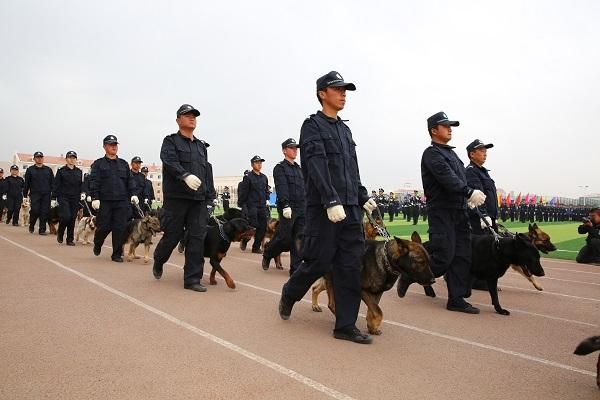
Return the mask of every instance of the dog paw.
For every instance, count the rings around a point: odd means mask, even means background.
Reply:
[[[217,283],[216,279],[210,279],[209,282],[210,285],[217,285]]]
[[[498,314],[504,315],[506,316],[510,315],[510,312],[508,310],[502,309],[501,308],[496,310]]]
[[[226,279],[225,282],[226,280],[226,285],[231,289],[235,289],[236,287],[236,286],[233,280],[231,279]]]
[[[318,305],[312,305],[312,310],[315,312],[322,312],[322,310],[320,306]]]
[[[371,329],[369,328],[368,330],[370,334],[375,335],[381,335],[382,333],[383,332],[379,329]]]
[[[436,297],[436,294],[434,290],[431,286],[425,286],[424,288],[425,294],[426,296],[434,298]]]
[[[544,290],[543,287],[539,286],[535,286],[535,288],[539,291],[543,291]]]
[[[144,264],[148,264],[149,260],[150,259],[144,259]]]
[[[283,266],[279,265],[276,265],[276,269],[283,270],[284,269]]]

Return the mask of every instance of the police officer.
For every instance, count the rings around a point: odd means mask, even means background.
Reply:
[[[23,198],[30,197],[30,211],[29,232],[33,234],[36,223],[39,217],[39,235],[47,235],[46,231],[48,216],[51,205],[51,194],[54,176],[52,169],[44,164],[44,156],[42,152],[38,151],[34,153],[34,165],[26,170],[25,175],[25,186],[23,190]]]
[[[154,252],[153,276],[159,280],[163,272],[163,266],[169,258],[173,250],[183,237],[184,228],[186,232],[184,274],[184,288],[198,292],[204,292],[208,289],[201,284],[204,264],[204,241],[206,236],[208,215],[207,202],[215,197],[212,170],[209,166],[205,143],[193,135],[196,125],[196,118],[200,115],[199,111],[189,104],[183,104],[176,112],[176,121],[179,128],[178,132],[164,137],[161,150],[163,189],[164,202],[161,211],[161,227],[164,233]]]
[[[6,203],[6,181],[4,177],[4,172],[2,168],[0,168],[0,221],[4,215],[4,211]]]
[[[304,180],[301,168],[295,161],[298,151],[298,144],[292,137],[282,142],[282,151],[285,158],[274,167],[273,174],[277,196],[277,208],[279,216],[279,223],[274,238],[265,245],[262,263],[263,270],[268,270],[270,261],[274,257],[285,251],[290,251],[290,276],[302,262],[299,253],[305,223],[304,216],[305,199],[304,186]]]
[[[2,197],[6,199],[7,214],[6,225],[12,223],[13,226],[19,226],[19,214],[23,199],[23,191],[25,184],[25,182],[23,178],[19,176],[19,169],[17,165],[12,165],[10,168],[10,175],[5,180],[5,190]]]
[[[152,206],[155,200],[155,196],[152,181],[148,177],[148,169],[145,165],[141,168],[141,172],[144,176],[144,185],[143,200],[144,208],[148,211],[152,211]]]
[[[476,189],[482,191],[486,197],[485,203],[476,209],[469,209],[469,217],[472,233],[477,234],[482,234],[489,233],[485,221],[497,232],[498,231],[497,224],[498,213],[497,194],[495,183],[493,179],[489,176],[489,171],[483,166],[487,158],[487,149],[495,147],[492,143],[486,144],[477,138],[466,147],[468,157],[470,161],[466,168],[465,172],[467,183],[470,188]],[[479,217],[483,215],[484,221]]]
[[[92,209],[98,210],[97,221],[97,227],[94,238],[94,245],[93,252],[96,257],[100,255],[102,246],[108,234],[112,232],[112,251],[111,260],[115,262],[123,262],[122,254],[125,230],[129,214],[130,203],[139,204],[139,199],[135,194],[135,184],[128,163],[117,156],[118,148],[118,141],[115,135],[107,135],[103,140],[103,145],[105,152],[105,156],[94,161],[91,167],[89,183],[90,196],[92,200]]]
[[[285,320],[289,319],[293,305],[300,300],[317,279],[331,271],[334,284],[334,292],[336,321],[333,334],[335,338],[361,343],[371,343],[372,337],[362,333],[355,325],[361,300],[360,291],[361,258],[364,252],[364,237],[362,225],[362,207],[370,213],[378,206],[375,201],[369,197],[366,188],[361,184],[354,141],[350,129],[337,114],[344,108],[346,100],[346,90],[356,90],[355,84],[345,82],[339,73],[332,71],[317,80],[317,97],[323,109],[306,119],[301,128],[300,144],[306,195],[306,224],[302,250],[303,261],[283,287],[279,307],[279,316]]]
[[[231,194],[230,195],[228,186],[225,186],[224,189],[223,194],[222,192],[221,196],[223,207],[224,212],[226,212],[228,211],[230,206]]]
[[[135,188],[133,194],[137,197],[144,207],[148,202],[144,202],[145,196],[146,181],[146,177],[141,171],[142,159],[138,156],[136,156],[131,159],[130,167],[131,165],[131,172],[132,178],[135,183]],[[139,213],[136,206],[134,204],[130,204],[130,210],[129,219],[134,219],[143,217]]]
[[[468,186],[463,163],[448,144],[452,137],[452,127],[459,126],[459,122],[450,120],[444,112],[439,112],[428,118],[427,123],[432,142],[423,154],[421,164],[421,175],[428,208],[429,240],[428,250],[431,256],[431,269],[435,276],[439,277],[445,274],[448,290],[447,310],[476,314],[480,311],[464,300],[470,293],[471,242],[467,207],[478,207],[484,203],[486,196],[481,191]],[[398,285],[398,296],[403,297],[412,281],[406,275],[402,275]]]
[[[266,232],[267,222],[267,214],[269,207],[269,203],[268,178],[261,171],[264,160],[260,156],[256,155],[250,159],[252,169],[243,179],[239,188],[238,194],[239,198],[238,203],[240,203],[248,218],[251,225],[256,228],[252,249],[252,253],[262,254],[261,245],[263,239]],[[239,246],[244,251],[248,240],[243,240]]]
[[[379,188],[377,198],[375,199],[378,209],[380,215],[382,219],[384,218],[384,214],[387,210],[388,204],[388,199],[383,188]]]
[[[58,202],[60,220],[57,235],[57,239],[58,243],[63,243],[65,229],[67,233],[66,245],[75,246],[74,237],[74,227],[78,210],[81,207],[79,201],[84,201],[86,196],[82,191],[82,171],[75,165],[77,161],[77,155],[75,151],[68,151],[66,154],[66,165],[58,169],[53,184],[52,198]]]
[[[411,216],[413,220],[413,225],[417,225],[421,210],[421,205],[422,203],[421,198],[418,192],[419,191],[414,191],[414,196],[412,197],[411,208]]]
[[[398,211],[398,206],[399,204],[396,196],[394,192],[390,192],[389,194],[388,201],[388,206],[389,222],[393,222],[394,218]]]

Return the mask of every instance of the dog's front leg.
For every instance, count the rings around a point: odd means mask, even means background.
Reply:
[[[366,318],[368,330],[370,334],[379,335],[382,333],[379,328],[381,325],[383,318],[383,314],[381,309],[378,304],[382,294],[375,295],[363,290],[361,292],[361,297],[365,304],[367,305],[368,309]]]
[[[491,297],[492,303],[497,313],[501,314],[502,315],[510,315],[509,311],[502,308],[499,302],[499,300],[497,286],[498,279],[497,278],[493,278],[491,279],[487,279],[488,289],[489,292]]]
[[[150,245],[151,244],[146,242],[144,245],[145,252],[144,255],[144,262],[146,265],[149,261]]]
[[[318,303],[318,297],[321,292],[325,290],[326,290],[326,285],[324,279],[325,278],[320,278],[317,282],[312,288],[312,310],[316,312],[322,312],[322,310]]]

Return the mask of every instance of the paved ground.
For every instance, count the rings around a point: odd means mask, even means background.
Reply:
[[[482,306],[482,314],[475,316],[446,312],[443,285],[436,283],[437,299],[426,298],[419,287],[412,287],[405,299],[398,299],[392,290],[381,299],[384,313],[383,335],[367,346],[332,339],[333,316],[327,311],[315,314],[308,303],[297,304],[289,321],[282,321],[277,314],[277,302],[288,271],[262,271],[258,255],[242,253],[236,244],[223,263],[239,285],[236,290],[227,289],[222,280],[205,294],[182,290],[182,256],[175,252],[160,282],[153,278],[150,265],[144,265],[141,260],[122,264],[110,262],[110,249],[105,248],[101,257],[93,257],[91,246],[67,247],[56,243],[54,236],[29,235],[25,229],[0,224],[0,399],[105,399],[109,398],[148,399],[208,398],[213,399],[352,399],[599,399],[599,392],[594,382],[596,356],[581,357],[571,354],[580,339],[600,333],[600,267],[548,260],[543,262],[548,277],[540,279],[546,291],[537,293],[522,277],[510,272],[501,281],[501,303],[513,313],[507,317],[493,313],[487,292],[475,292],[471,301]],[[366,329],[365,319],[359,319],[360,328]],[[324,292],[319,300],[326,304]]]

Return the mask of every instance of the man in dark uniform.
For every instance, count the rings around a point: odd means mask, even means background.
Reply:
[[[589,216],[583,218],[583,224],[578,227],[578,234],[587,234],[586,243],[580,250],[575,260],[579,263],[592,263],[596,264],[600,263],[600,208],[594,208],[590,210]]]
[[[279,316],[285,320],[289,319],[294,304],[301,300],[312,284],[326,273],[331,272],[334,285],[334,292],[336,321],[333,334],[335,338],[366,344],[373,340],[370,336],[361,332],[355,325],[361,299],[361,258],[364,252],[364,235],[362,225],[362,207],[370,213],[377,207],[376,202],[368,196],[367,189],[361,184],[354,141],[350,129],[337,114],[344,108],[347,90],[356,90],[355,84],[345,82],[339,73],[332,71],[317,80],[317,97],[323,109],[306,119],[301,128],[300,144],[306,196],[306,224],[302,250],[303,261],[283,287],[279,307]]]
[[[398,212],[399,203],[397,198],[394,192],[390,192],[389,194],[388,201],[388,208],[389,222],[393,222],[394,218],[394,217]]]
[[[256,155],[250,159],[252,169],[243,179],[239,188],[238,194],[239,198],[238,203],[242,204],[242,209],[245,211],[251,225],[256,228],[252,249],[252,253],[262,254],[261,245],[266,232],[267,222],[267,214],[269,211],[269,204],[268,177],[261,172],[263,160],[260,156]],[[245,249],[247,241],[243,240],[240,245],[240,248]]]
[[[467,154],[470,161],[465,171],[467,181],[467,185],[471,188],[479,190],[485,194],[486,198],[485,203],[476,209],[469,209],[469,220],[473,234],[483,234],[490,233],[485,222],[481,220],[480,216],[476,210],[479,210],[480,213],[490,226],[497,232],[497,220],[498,216],[497,193],[494,180],[489,176],[489,171],[483,166],[487,159],[487,149],[492,148],[494,144],[486,144],[477,138],[466,147]]]
[[[4,196],[6,196],[6,204],[7,210],[6,225],[12,223],[13,226],[19,226],[19,216],[20,210],[23,200],[23,191],[25,184],[24,179],[19,176],[19,169],[17,165],[12,165],[10,168],[10,173],[11,175],[6,178]]]
[[[44,154],[38,151],[34,153],[34,160],[35,164],[27,169],[25,175],[25,186],[23,190],[23,198],[29,197],[30,203],[30,211],[29,232],[33,233],[35,225],[39,217],[39,235],[46,235],[47,220],[51,204],[51,197],[54,175],[52,169],[44,164]]]
[[[165,137],[162,144],[160,156],[163,164],[163,206],[161,210],[161,227],[164,233],[154,252],[153,276],[160,280],[164,266],[186,231],[184,274],[184,288],[198,292],[204,292],[208,289],[201,284],[204,264],[204,242],[207,230],[207,222],[208,218],[207,203],[216,197],[211,169],[208,160],[206,144],[193,135],[196,125],[196,118],[200,115],[199,111],[189,104],[184,104],[177,110],[176,119],[179,128],[178,132]]]
[[[7,196],[6,195],[6,181],[4,177],[4,172],[2,168],[0,168],[0,221],[4,215],[4,211],[6,203]]]
[[[57,170],[53,185],[52,198],[58,202],[60,220],[57,235],[57,239],[58,243],[63,243],[65,229],[67,233],[67,239],[66,244],[70,246],[75,246],[74,237],[74,229],[77,213],[80,207],[80,200],[85,200],[85,195],[82,191],[82,171],[75,165],[77,161],[77,155],[75,151],[68,151],[66,154],[66,165]]]
[[[388,204],[388,199],[383,188],[379,188],[377,198],[375,199],[380,215],[382,219],[384,218],[384,214],[387,210]]]
[[[101,253],[102,246],[108,234],[112,232],[112,251],[111,260],[115,262],[123,262],[122,254],[124,237],[127,222],[130,211],[130,203],[139,204],[139,199],[135,194],[135,183],[133,179],[127,162],[117,156],[118,148],[118,141],[115,135],[107,135],[103,140],[103,145],[106,155],[92,163],[89,181],[91,202],[93,210],[98,210],[97,219],[97,228],[95,233],[93,253],[97,256]]]
[[[431,256],[431,269],[435,276],[439,277],[445,274],[448,290],[447,310],[476,314],[480,311],[464,300],[470,293],[471,242],[467,207],[480,207],[485,201],[486,197],[484,193],[467,185],[463,163],[448,144],[452,137],[452,127],[459,126],[459,122],[450,120],[444,112],[438,112],[427,119],[428,129],[432,141],[430,146],[423,153],[421,165],[422,180],[428,208],[429,242],[427,248]],[[403,297],[412,281],[406,275],[402,275],[398,285],[398,296]]]
[[[141,168],[141,172],[144,176],[144,182],[143,201],[142,201],[145,211],[151,211],[153,203],[155,200],[155,196],[152,181],[146,177],[148,177],[148,168],[145,166]]]
[[[141,171],[141,165],[143,161],[140,156],[136,156],[131,159],[130,168],[131,166],[131,175],[134,182],[135,189],[132,194],[135,195],[142,204],[142,206],[145,206],[144,200],[145,196],[144,196],[146,184],[146,179],[145,175]],[[129,219],[134,219],[142,217],[134,204],[130,204]]]
[[[222,203],[223,207],[223,211],[226,212],[228,211],[230,206],[231,194],[230,195],[228,186],[225,186],[224,189],[223,193],[221,195]]]
[[[414,194],[412,198],[411,209],[411,215],[413,219],[413,225],[417,225],[418,221],[421,211],[421,202],[422,204],[421,198],[418,192],[419,191],[414,191]]]
[[[295,271],[302,261],[299,252],[304,228],[305,202],[304,179],[300,166],[295,161],[298,151],[298,145],[292,137],[282,142],[282,149],[285,159],[277,164],[273,170],[273,174],[277,197],[277,208],[279,216],[279,222],[274,238],[266,244],[263,255],[262,266],[264,270],[268,270],[271,258],[275,257],[285,251],[290,251],[290,276]]]

